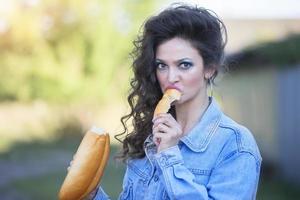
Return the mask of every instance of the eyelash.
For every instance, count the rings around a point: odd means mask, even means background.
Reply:
[[[185,61],[184,61],[180,63],[179,67],[184,70],[186,70],[192,67],[193,65],[193,63]]]
[[[163,70],[165,66],[166,67],[167,66],[163,63],[156,63],[156,68],[159,70]]]

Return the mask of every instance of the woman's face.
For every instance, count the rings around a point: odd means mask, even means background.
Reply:
[[[202,57],[189,41],[181,38],[176,37],[166,41],[158,46],[156,52],[156,75],[160,85],[162,92],[169,88],[175,88],[182,92],[182,97],[178,104],[183,103],[194,99],[198,99],[202,97],[207,94],[205,77],[208,78],[213,74],[213,70],[204,70],[204,66]]]

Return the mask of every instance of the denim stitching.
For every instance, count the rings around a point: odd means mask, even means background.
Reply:
[[[133,172],[139,176],[143,178],[144,182],[147,178],[147,175],[139,170],[134,164],[128,164],[128,166],[131,170],[132,169]]]
[[[193,173],[193,174],[200,175],[210,176],[211,174],[211,170],[196,169],[194,168],[189,168],[187,169]]]

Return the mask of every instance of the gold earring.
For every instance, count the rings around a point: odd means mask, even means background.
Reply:
[[[207,80],[210,87],[210,93],[209,97],[213,97],[213,87],[212,78],[208,78]]]

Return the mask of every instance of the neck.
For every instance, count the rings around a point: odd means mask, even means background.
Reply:
[[[192,100],[176,106],[176,117],[178,122],[181,126],[184,134],[187,134],[196,124],[202,117],[207,108],[209,104],[209,100],[207,94],[205,93],[204,95],[200,95],[199,97]]]

